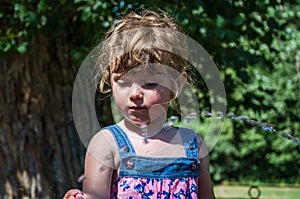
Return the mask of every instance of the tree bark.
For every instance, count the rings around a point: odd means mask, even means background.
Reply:
[[[23,55],[17,54],[9,54],[0,64],[0,79],[1,83],[0,104],[0,116],[1,120],[0,125],[0,194],[0,198],[10,199],[15,198],[61,198],[67,189],[81,186],[75,181],[83,170],[85,148],[81,143],[76,131],[72,117],[72,88],[77,70],[72,64],[66,38],[50,39],[39,35],[34,38],[31,43],[31,48],[29,52]]]

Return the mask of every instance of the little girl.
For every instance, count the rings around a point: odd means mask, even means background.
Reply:
[[[118,20],[107,34],[105,40],[102,45],[98,59],[96,79],[100,79],[99,87],[101,92],[112,92],[116,105],[124,118],[116,124],[104,128],[93,137],[89,144],[86,156],[83,186],[82,190],[70,189],[63,198],[74,199],[82,198],[86,199],[119,198],[124,199],[151,198],[192,198],[211,199],[215,198],[213,192],[209,169],[209,159],[203,139],[192,130],[184,128],[177,128],[173,126],[165,126],[168,108],[172,101],[180,94],[187,79],[186,69],[188,65],[187,61],[177,54],[161,49],[160,46],[168,46],[168,49],[175,48],[184,49],[185,42],[177,38],[175,32],[182,32],[174,20],[163,13],[146,10],[139,14],[131,13]]]

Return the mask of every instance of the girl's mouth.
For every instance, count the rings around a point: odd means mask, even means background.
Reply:
[[[146,110],[147,108],[146,107],[136,106],[132,106],[128,108],[131,110]]]

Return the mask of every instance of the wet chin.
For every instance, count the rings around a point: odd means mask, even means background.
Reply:
[[[151,121],[137,119],[133,118],[129,119],[127,119],[128,122],[135,126],[141,126],[149,123]]]
[[[127,118],[127,120],[134,124],[139,126],[145,124],[146,122],[146,124],[150,122],[151,121],[149,116],[144,115],[130,114]]]
[[[154,121],[161,120],[165,120],[166,114],[166,110],[163,106],[159,105],[154,105],[156,106],[152,106],[150,110],[148,110],[132,111],[129,110],[127,119],[131,122],[136,125],[139,125],[148,124]]]

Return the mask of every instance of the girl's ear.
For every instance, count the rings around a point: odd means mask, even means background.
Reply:
[[[178,97],[181,93],[184,86],[187,80],[187,75],[186,71],[183,71],[176,80],[177,86],[178,86],[176,94],[176,97]]]

